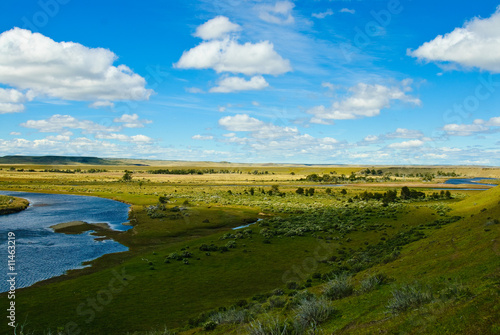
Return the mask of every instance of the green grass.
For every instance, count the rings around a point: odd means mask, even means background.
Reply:
[[[29,202],[25,199],[20,198],[16,197],[0,195],[0,215],[4,215],[14,213],[21,211],[25,209],[29,206]]]
[[[17,318],[28,322],[26,328],[47,331],[78,325],[83,334],[119,334],[161,331],[165,326],[190,334],[203,331],[202,327],[210,320],[219,324],[209,334],[248,333],[252,322],[256,329],[269,327],[294,329],[292,319],[301,313],[327,333],[364,334],[383,332],[394,333],[434,333],[495,334],[499,312],[499,226],[495,221],[500,215],[500,191],[496,188],[480,193],[457,191],[463,196],[451,200],[395,203],[385,207],[378,201],[347,201],[367,188],[349,188],[347,196],[340,195],[338,190],[331,196],[322,191],[311,197],[295,195],[295,187],[280,186],[286,197],[244,193],[250,186],[219,186],[166,184],[149,182],[144,185],[107,181],[106,172],[81,181],[82,176],[70,175],[54,183],[56,176],[41,174],[28,178],[11,179],[14,174],[0,178],[0,186],[30,191],[70,193],[102,196],[133,204],[130,219],[135,228],[126,232],[100,232],[130,247],[129,252],[106,255],[91,263],[93,267],[69,272],[67,276],[52,279],[18,291],[16,295]],[[396,291],[414,284],[416,279],[416,287],[430,287],[432,297],[391,314],[390,303]],[[160,195],[171,197],[165,213],[188,200],[190,206],[176,218],[152,219],[145,206],[156,204]],[[327,307],[322,299],[328,282],[341,278],[343,273],[349,273],[349,294],[340,294]],[[250,227],[252,234],[240,234],[230,229],[258,218],[266,219]],[[317,295],[317,304],[306,304],[302,298],[304,289]],[[198,250],[202,244],[218,246],[218,250],[209,252]],[[171,253],[184,254],[179,261],[165,258]],[[221,253],[221,248],[233,243],[237,246]],[[0,324],[0,332],[7,331],[6,324]],[[7,296],[1,294],[0,301],[4,304]],[[112,292],[112,285],[122,288]],[[191,319],[191,329],[184,329]]]

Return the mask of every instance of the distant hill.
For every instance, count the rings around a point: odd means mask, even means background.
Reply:
[[[12,155],[8,156],[0,157],[0,164],[26,164],[49,165],[73,165],[77,164],[94,165],[113,165],[120,164],[122,161],[115,159],[106,159],[94,157],[58,156],[23,156]]]

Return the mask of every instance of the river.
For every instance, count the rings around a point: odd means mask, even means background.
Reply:
[[[0,254],[3,276],[7,276],[7,234],[12,231],[15,235],[15,260],[16,288],[26,287],[40,281],[64,274],[67,270],[82,268],[82,263],[93,260],[105,254],[125,251],[129,249],[114,240],[98,240],[88,232],[76,235],[56,233],[49,227],[55,224],[73,221],[84,221],[90,223],[108,223],[112,229],[124,231],[132,227],[122,224],[127,222],[129,205],[108,199],[86,196],[5,191],[0,191],[0,194],[20,197],[29,200],[30,205],[26,210],[12,214],[0,216],[0,233],[2,237],[0,245]],[[6,280],[2,280],[0,284],[0,292],[6,292],[8,288]]]
[[[477,178],[455,178],[446,180],[444,184],[456,185],[465,184],[475,185],[488,186],[498,186],[495,184],[480,183],[479,181],[486,180],[498,180],[495,178],[475,177]]]

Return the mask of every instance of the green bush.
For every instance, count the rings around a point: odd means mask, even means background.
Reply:
[[[283,335],[292,334],[290,325],[286,322],[281,321],[279,318],[271,316],[263,320],[256,320],[251,322],[248,330],[248,334],[253,335]]]
[[[243,309],[235,309],[234,308],[224,311],[220,311],[210,316],[210,321],[211,321],[217,324],[234,324],[243,323],[248,320],[248,311]]]
[[[389,280],[387,276],[384,274],[374,274],[376,275],[372,275],[361,281],[361,285],[360,290],[362,292],[368,292],[375,289],[384,284],[387,284]]]
[[[283,297],[275,296],[274,296],[269,298],[269,304],[272,309],[276,308],[280,308],[284,307],[287,301]]]
[[[448,300],[455,299],[469,298],[473,296],[473,294],[471,290],[460,282],[456,281],[449,283],[446,284],[444,288],[439,291],[439,296],[440,300],[444,301]]]
[[[334,278],[327,283],[324,291],[324,295],[328,298],[334,300],[340,299],[349,296],[353,294],[354,290],[354,286],[352,284],[351,279],[348,275],[339,275]]]
[[[387,306],[390,312],[395,313],[403,312],[411,308],[417,308],[424,304],[428,303],[432,301],[434,297],[430,286],[420,284],[417,282],[413,284],[407,284],[393,290],[392,292],[393,298],[389,302]]]
[[[323,297],[319,298],[315,296],[314,297],[302,299],[296,309],[296,316],[295,320],[296,325],[295,329],[302,329],[312,324],[318,324],[323,322],[327,320],[335,311],[335,310],[329,301]]]
[[[183,259],[181,258],[183,257],[176,252],[172,252],[174,253],[170,253],[167,257],[167,259],[179,260]]]
[[[217,323],[213,321],[210,320],[205,323],[204,322],[203,329],[203,330],[208,331],[214,330],[217,326]]]

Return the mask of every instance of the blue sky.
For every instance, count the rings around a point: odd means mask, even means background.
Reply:
[[[265,0],[159,1],[3,0],[0,8],[0,154],[64,155],[211,161],[340,164],[453,164],[500,165],[500,11],[498,1],[455,1],[365,0],[269,1]]]

